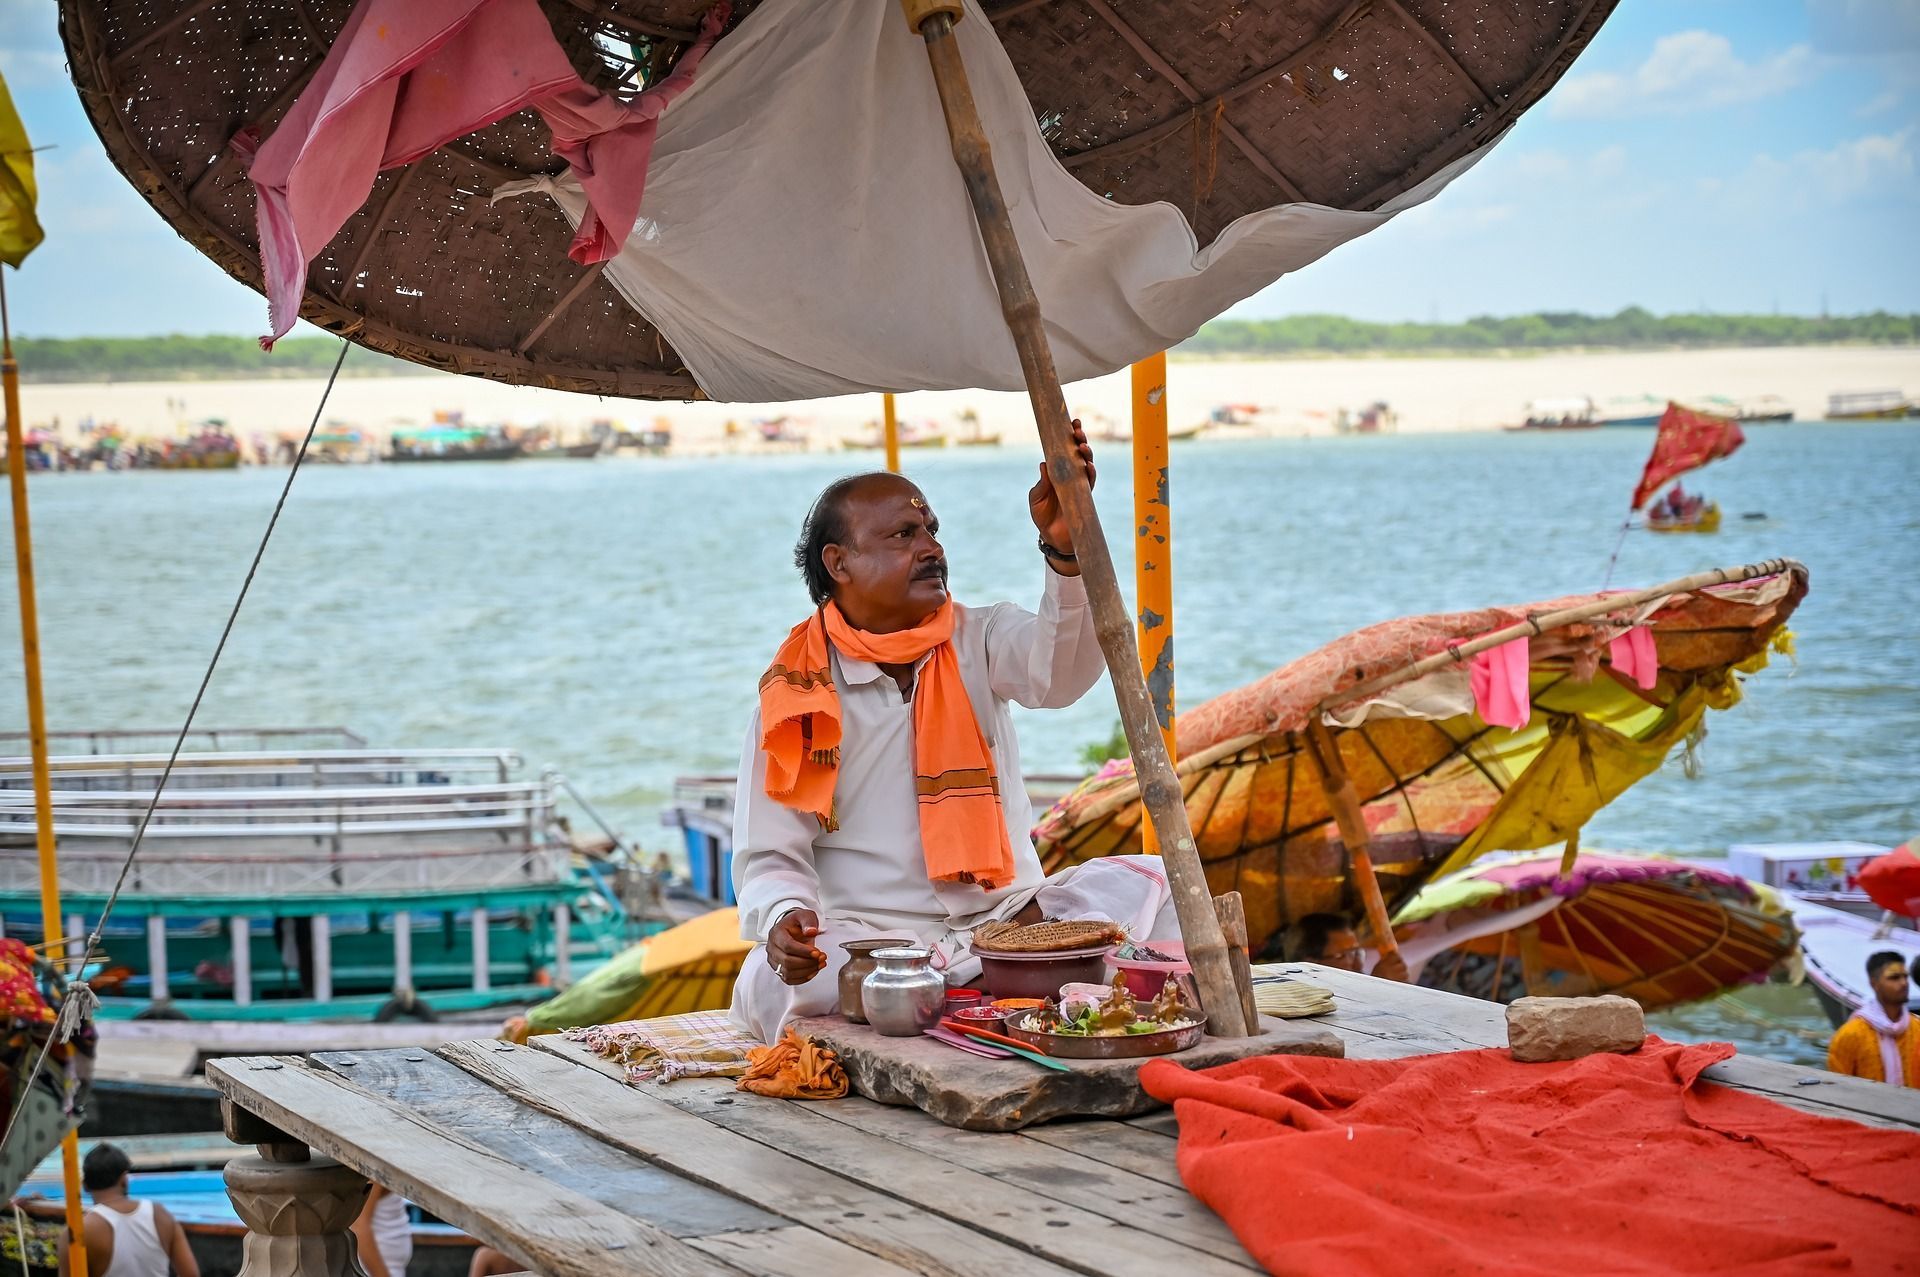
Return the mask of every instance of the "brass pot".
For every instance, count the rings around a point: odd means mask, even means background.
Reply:
[[[838,975],[839,1004],[842,1014],[852,1023],[867,1024],[862,998],[862,983],[867,975],[875,969],[875,961],[871,955],[878,950],[906,947],[913,944],[913,940],[900,938],[881,938],[845,942],[840,946],[851,956]]]

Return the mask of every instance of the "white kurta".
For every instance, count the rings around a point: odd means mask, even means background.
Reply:
[[[876,664],[831,653],[832,673],[841,704],[843,736],[835,797],[839,828],[825,832],[814,817],[784,806],[767,796],[759,712],[750,721],[741,759],[735,805],[733,876],[744,938],[764,944],[769,927],[794,908],[812,909],[822,920],[823,933],[815,942],[829,957],[829,967],[803,987],[782,984],[758,947],[747,958],[734,994],[733,1019],[744,1029],[770,1041],[793,1016],[827,1013],[837,1007],[836,973],[847,957],[839,945],[847,940],[898,935],[932,947],[950,979],[966,980],[979,969],[967,954],[965,934],[984,921],[1013,914],[1042,891],[1041,905],[1053,917],[1108,917],[1144,935],[1162,932],[1172,910],[1156,858],[1128,857],[1082,866],[1047,880],[1030,837],[1034,814],[1025,790],[1010,705],[1057,709],[1071,704],[1093,686],[1105,668],[1082,581],[1049,571],[1038,614],[1005,602],[981,609],[957,605],[953,643],[975,713],[991,748],[1016,869],[1014,880],[995,889],[930,881],[920,840],[913,762],[912,703]]]

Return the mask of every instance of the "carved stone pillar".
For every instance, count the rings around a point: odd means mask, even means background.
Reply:
[[[362,1207],[370,1187],[365,1177],[323,1156],[303,1161],[282,1161],[244,1154],[226,1164],[225,1182],[231,1201],[249,1231],[244,1238],[240,1277],[365,1277],[350,1228]]]

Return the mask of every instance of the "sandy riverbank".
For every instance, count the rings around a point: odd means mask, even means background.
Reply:
[[[1594,352],[1455,358],[1340,358],[1249,361],[1174,361],[1168,379],[1173,422],[1200,421],[1217,403],[1261,404],[1263,428],[1278,434],[1329,434],[1341,409],[1356,412],[1378,399],[1391,405],[1402,433],[1487,429],[1518,421],[1528,400],[1563,396],[1621,397],[1780,396],[1802,419],[1820,416],[1829,392],[1896,387],[1920,396],[1920,348],[1815,347],[1656,352]],[[451,374],[425,373],[419,376],[343,379],[336,385],[325,416],[383,436],[396,423],[429,421],[436,410],[462,410],[469,422],[553,423],[566,438],[582,433],[593,419],[611,418],[630,430],[665,422],[674,430],[676,448],[696,452],[757,446],[752,421],[787,413],[807,428],[814,447],[832,447],[839,438],[860,434],[879,418],[880,398],[870,395],[781,404],[648,403],[507,386]],[[29,383],[21,391],[28,423],[56,426],[69,437],[84,419],[114,422],[133,435],[169,436],[191,421],[218,416],[242,439],[303,429],[321,390],[319,379],[98,384]],[[1002,433],[1008,444],[1032,442],[1033,429],[1024,396],[973,391],[914,394],[901,399],[901,417],[954,430],[960,412],[972,408],[985,431]],[[1124,421],[1129,413],[1129,379],[1125,372],[1068,387],[1069,404],[1080,415]],[[742,427],[737,441],[725,442],[729,420]]]

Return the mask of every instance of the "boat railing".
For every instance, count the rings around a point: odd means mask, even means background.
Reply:
[[[203,789],[217,787],[415,785],[450,784],[457,778],[486,778],[505,783],[521,765],[521,756],[509,750],[487,749],[406,750],[226,751],[215,753],[183,753],[172,767],[167,787]],[[109,789],[152,790],[168,772],[168,755],[164,753],[62,755],[48,760],[55,786],[64,790]],[[32,782],[29,758],[0,757],[0,790],[30,789]]]
[[[184,853],[160,844],[144,847],[127,878],[124,890],[146,897],[219,898],[273,896],[430,894],[547,885],[566,881],[570,872],[570,850],[562,843],[511,841],[490,845],[418,846],[399,856],[388,850],[309,850],[286,854]],[[118,849],[64,846],[59,865],[61,890],[75,897],[107,895],[117,881],[125,858]],[[0,857],[0,894],[37,892],[37,877],[31,857]]]
[[[186,733],[186,745],[198,751],[292,749],[350,749],[366,747],[367,739],[342,726],[304,726],[300,727],[249,727],[194,729]],[[121,754],[163,750],[170,752],[181,735],[176,728],[144,729],[84,729],[47,731],[50,746],[64,753]],[[4,731],[0,733],[0,749],[25,747],[31,739],[28,731]]]

